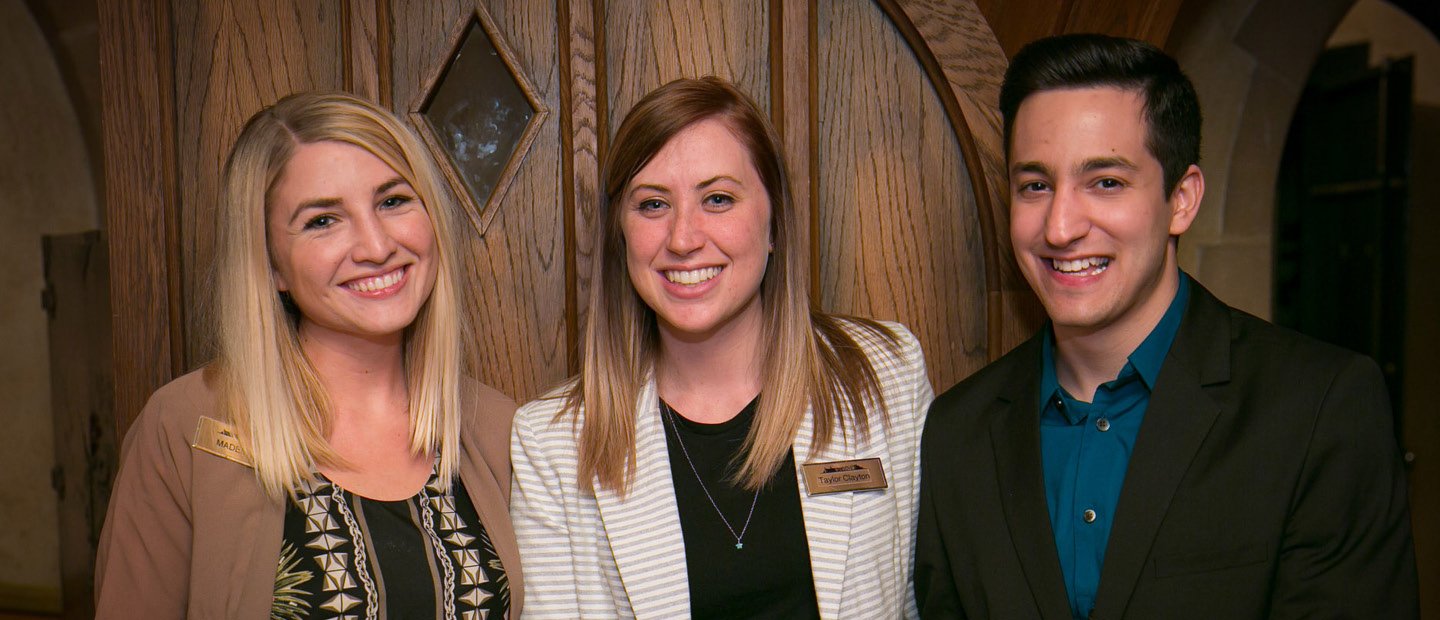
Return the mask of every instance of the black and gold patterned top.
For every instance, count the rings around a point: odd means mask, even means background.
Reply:
[[[458,477],[448,493],[441,491],[438,478],[433,471],[428,482],[416,496],[400,501],[378,501],[357,496],[320,476],[309,482],[287,507],[271,618],[287,620],[316,619],[499,619],[508,617],[509,589],[505,571],[469,497]]]

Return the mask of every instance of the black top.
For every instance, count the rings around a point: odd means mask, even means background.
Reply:
[[[686,419],[661,401],[661,413],[665,427],[675,493],[685,545],[692,615],[697,620],[709,618],[763,618],[790,619],[819,618],[797,481],[793,451],[759,494],[730,484],[730,477],[738,465],[742,445],[754,419],[756,404],[754,400],[731,420],[717,424],[703,424]]]
[[[434,472],[420,494],[401,501],[383,501],[364,498],[340,488],[321,476],[307,484],[287,506],[272,618],[298,619],[329,618],[427,619],[473,617],[502,618],[508,616],[509,596],[507,575],[463,485],[456,478],[449,492],[442,491]]]

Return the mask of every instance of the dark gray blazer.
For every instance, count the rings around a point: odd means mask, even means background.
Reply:
[[[1383,378],[1372,360],[1275,326],[1226,306],[1196,283],[1178,333],[1159,376],[1129,464],[1108,543],[1093,618],[1278,618],[1299,617],[1412,618],[1418,616],[1417,581],[1403,472]],[[1041,463],[1038,404],[1042,339],[1038,335],[937,398],[923,433],[915,582],[919,609],[925,618],[1071,618],[1048,512]]]

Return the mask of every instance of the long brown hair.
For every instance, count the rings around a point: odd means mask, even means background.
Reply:
[[[622,197],[633,177],[681,130],[704,119],[721,118],[748,152],[769,197],[774,248],[761,284],[763,342],[771,345],[762,363],[762,394],[753,425],[744,444],[736,481],[750,490],[762,487],[785,461],[808,406],[813,411],[813,453],[823,450],[851,424],[858,438],[868,437],[871,411],[878,407],[881,420],[888,424],[875,371],[843,320],[859,327],[858,334],[894,349],[897,336],[877,322],[861,319],[842,319],[815,311],[810,305],[808,253],[803,244],[803,225],[792,205],[786,168],[775,131],[753,100],[719,77],[675,80],[647,94],[632,108],[619,128],[604,165],[604,195],[594,236],[589,313],[581,346],[582,370],[569,389],[560,417],[584,411],[579,431],[579,477],[583,487],[598,479],[599,487],[624,493],[636,467],[635,422],[638,396],[653,370],[659,347],[657,317],[636,293],[626,266],[626,243],[621,229]]]

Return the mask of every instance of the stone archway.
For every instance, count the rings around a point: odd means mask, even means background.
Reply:
[[[1312,66],[1325,44],[1355,0],[1314,0],[1301,7],[1289,0],[1227,0],[1218,2],[1190,0],[1182,9],[1167,44],[1196,85],[1206,117],[1201,167],[1205,170],[1207,188],[1204,206],[1180,248],[1181,264],[1226,302],[1264,318],[1271,317],[1272,256],[1275,184],[1291,118]]]

